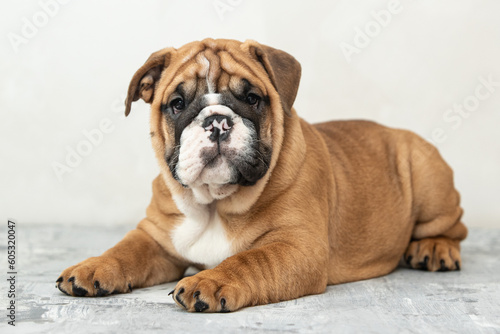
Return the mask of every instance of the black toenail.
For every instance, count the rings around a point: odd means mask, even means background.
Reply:
[[[412,261],[413,255],[412,257],[411,255],[407,257],[406,262],[409,266],[411,263],[411,259]]]
[[[173,290],[172,291],[168,293],[168,296],[172,295],[174,293],[175,289]]]
[[[424,259],[424,261],[419,263],[419,265],[420,269],[424,270],[428,270],[428,268],[429,256],[425,256]]]
[[[196,312],[202,312],[209,308],[209,305],[206,303],[200,300],[199,300],[195,303],[194,307]]]
[[[440,267],[439,271],[448,271],[449,269],[446,265],[444,260],[442,258],[440,261]]]
[[[95,289],[99,289],[100,287],[100,282],[96,280],[94,283],[94,287]]]
[[[181,288],[177,294],[176,293],[175,298],[179,304],[183,306],[186,310],[187,308],[183,301],[181,300],[180,295],[181,294],[184,292],[184,288]]]
[[[99,289],[96,294],[97,297],[100,297],[105,296],[109,294],[109,291],[104,289]]]
[[[129,292],[132,292],[132,288],[131,283],[128,284]]]
[[[73,276],[74,277],[70,277],[68,280],[68,282],[74,282],[75,281],[75,277]]]
[[[460,266],[459,261],[456,261],[455,263],[456,267],[456,270],[461,270]]]
[[[200,293],[200,291],[196,291],[195,293],[194,291],[193,298],[197,299],[199,297]]]
[[[63,281],[62,275],[61,277],[59,277],[56,281],[56,283],[55,288],[59,288],[60,283]]]
[[[226,309],[226,300],[225,298],[221,298],[220,302],[221,304],[221,311],[219,312],[224,313],[228,313],[229,311],[230,310]]]
[[[87,295],[87,290],[83,288],[73,285],[72,291],[75,296],[82,297]]]

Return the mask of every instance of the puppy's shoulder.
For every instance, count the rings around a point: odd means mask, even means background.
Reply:
[[[174,200],[173,195],[167,186],[161,174],[153,180],[152,187],[152,191],[153,195],[150,204],[147,209],[146,213],[148,217],[157,216],[165,216],[174,215],[181,216],[183,215],[179,210]],[[179,198],[182,198],[182,194],[177,194]]]

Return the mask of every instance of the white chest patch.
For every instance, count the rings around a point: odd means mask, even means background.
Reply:
[[[217,212],[210,210],[209,206],[206,207],[206,215],[197,214],[193,217],[188,217],[173,230],[172,237],[172,241],[175,248],[180,255],[192,262],[202,264],[209,268],[213,268],[227,258],[234,255],[232,249],[230,240],[228,240],[227,235],[220,218]]]

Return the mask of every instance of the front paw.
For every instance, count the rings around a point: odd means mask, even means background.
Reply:
[[[185,278],[178,282],[175,288],[171,293],[174,300],[178,305],[191,312],[228,312],[237,310],[245,306],[244,295],[241,287],[224,283],[225,280],[223,275],[212,270],[206,270],[193,276]]]
[[[56,287],[64,293],[68,295],[81,297],[86,296],[96,296],[98,297],[108,295],[112,293],[123,293],[132,291],[132,287],[131,282],[127,280],[123,273],[120,263],[113,257],[94,257],[90,258],[64,270],[56,282]]]

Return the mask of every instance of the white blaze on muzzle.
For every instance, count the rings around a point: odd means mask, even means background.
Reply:
[[[181,183],[193,189],[196,199],[200,193],[207,193],[205,202],[209,202],[211,198],[223,198],[235,190],[236,185],[230,183],[235,181],[237,171],[233,162],[238,156],[249,154],[255,135],[255,130],[248,128],[242,118],[227,106],[219,104],[213,104],[205,107],[199,113],[182,132],[180,140],[179,159],[176,168],[176,173]],[[218,94],[207,94],[206,101],[220,103]]]
[[[221,95],[217,93],[211,93],[203,95],[206,102],[209,106],[215,105],[219,105],[220,103],[220,97]]]

